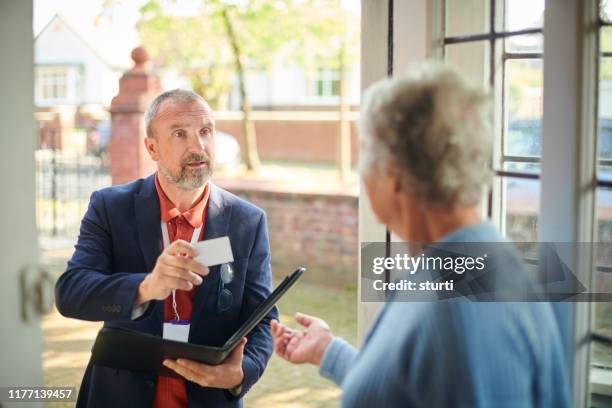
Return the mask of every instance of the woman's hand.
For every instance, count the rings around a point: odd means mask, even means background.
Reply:
[[[319,318],[300,313],[296,313],[295,318],[298,323],[306,328],[306,330],[297,330],[289,328],[275,320],[271,321],[271,327],[276,353],[284,359],[292,363],[297,364],[310,363],[316,365],[320,365],[321,360],[329,344],[333,338],[329,327],[326,322]]]

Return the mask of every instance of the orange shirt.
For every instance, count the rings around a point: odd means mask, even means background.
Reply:
[[[168,224],[168,233],[170,242],[180,239],[190,242],[195,229],[202,226],[202,230],[198,239],[202,239],[204,235],[207,206],[210,192],[210,188],[208,182],[201,197],[193,207],[184,213],[180,212],[165,194],[158,180],[157,173],[155,179],[155,185],[160,204],[161,221]],[[159,375],[156,388],[153,408],[179,408],[188,407],[185,380]],[[178,312],[182,320],[191,320],[192,312],[192,304],[196,289],[195,285],[191,291],[177,290],[175,294]],[[174,311],[172,305],[172,295],[164,300],[164,323],[174,319]]]

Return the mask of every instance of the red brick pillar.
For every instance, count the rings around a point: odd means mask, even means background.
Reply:
[[[119,83],[119,94],[112,99],[110,110],[111,114],[111,136],[109,144],[110,172],[113,185],[126,183],[151,174],[156,168],[155,163],[150,159],[143,142],[146,132],[144,121],[144,113],[148,105],[161,91],[160,78],[151,72],[149,57],[145,49],[137,46],[130,55],[134,62],[134,67],[123,75]]]

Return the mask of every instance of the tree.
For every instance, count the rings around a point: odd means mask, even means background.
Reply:
[[[243,113],[243,132],[245,140],[245,162],[248,170],[256,170],[260,164],[256,142],[256,132],[254,124],[251,118],[251,109],[246,89],[244,68],[241,60],[243,55],[234,28],[234,24],[230,16],[229,11],[226,7],[222,7],[221,12],[229,41],[232,47],[238,81],[241,104],[241,109]]]
[[[195,90],[202,95],[217,109],[226,107],[234,73],[238,81],[245,139],[243,157],[248,169],[255,170],[259,162],[256,147],[255,127],[251,119],[251,110],[246,86],[245,71],[252,69],[267,69],[282,56],[285,61],[295,61],[311,71],[315,66],[345,67],[348,56],[356,54],[358,39],[354,34],[350,38],[345,32],[350,24],[344,16],[340,0],[202,0],[201,6],[189,16],[173,14],[160,5],[161,0],[149,0],[141,9],[142,19],[138,27],[143,43],[159,64],[173,67],[189,77]],[[352,32],[358,32],[358,24],[354,23]]]
[[[147,49],[157,65],[174,68],[180,73],[188,77],[194,90],[205,98],[211,106],[217,109],[225,107],[227,103],[226,99],[230,90],[232,69],[229,50],[226,46],[226,40],[223,31],[223,25],[209,13],[200,12],[196,14],[184,16],[168,14],[158,0],[150,0],[141,9],[142,18],[137,27],[143,44]]]
[[[359,57],[360,29],[360,18],[351,11],[349,6],[350,0],[304,0],[299,7],[294,3],[301,11],[293,14],[294,18],[289,25],[298,28],[299,44],[290,57],[297,61],[311,73],[322,68],[329,70],[337,71],[339,75],[338,97],[339,123],[339,129],[337,141],[337,157],[336,161],[340,178],[344,180],[349,175],[351,164],[351,132],[349,116],[350,108],[348,99],[349,79],[349,68]]]

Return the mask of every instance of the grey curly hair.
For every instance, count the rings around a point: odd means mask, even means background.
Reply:
[[[424,204],[432,206],[476,205],[482,197],[483,188],[491,178],[490,166],[492,142],[492,130],[488,95],[482,88],[471,85],[453,70],[440,64],[426,63],[404,76],[378,81],[364,93],[360,123],[360,167],[363,172],[374,167],[388,169],[391,165],[401,173],[403,191],[417,194]]]

